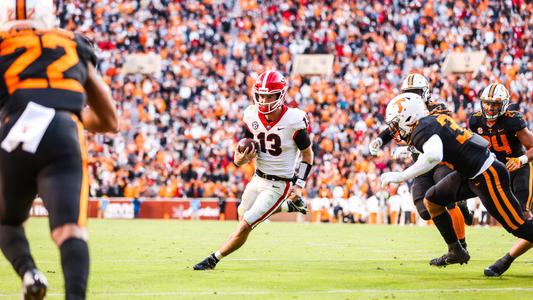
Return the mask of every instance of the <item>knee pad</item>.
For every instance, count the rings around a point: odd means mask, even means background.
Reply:
[[[419,214],[422,219],[427,221],[431,219],[431,217],[424,204],[424,201],[422,200],[418,200],[420,201],[416,201],[415,204],[417,210]]]

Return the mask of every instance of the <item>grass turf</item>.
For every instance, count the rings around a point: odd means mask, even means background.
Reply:
[[[472,258],[468,265],[455,265],[440,269],[428,266],[429,259],[443,254],[446,249],[435,227],[404,227],[371,225],[266,223],[259,226],[241,249],[221,262],[214,271],[192,271],[192,266],[216,249],[234,229],[236,222],[203,222],[151,220],[90,220],[91,271],[88,299],[354,299],[498,299],[533,299],[533,253],[527,253],[516,261],[508,272],[501,278],[484,278],[482,269],[507,252],[516,239],[500,228],[467,228],[467,240]],[[37,264],[50,281],[49,298],[61,299],[63,295],[61,270],[58,252],[50,240],[47,219],[32,219],[27,225],[27,232]],[[0,299],[20,299],[20,281],[5,259],[0,257]]]

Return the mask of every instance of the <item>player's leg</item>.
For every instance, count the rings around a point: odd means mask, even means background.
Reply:
[[[37,177],[38,191],[49,213],[49,224],[53,240],[59,248],[65,284],[65,299],[85,299],[86,289],[89,273],[89,263],[88,236],[86,227],[89,186],[89,179],[87,167],[87,151],[83,134],[83,128],[77,119],[70,114],[58,111],[54,120],[49,127],[44,141],[41,145],[43,153],[54,153],[49,155],[48,160],[41,169]]]
[[[431,217],[423,201],[426,193],[431,187],[435,184],[433,180],[433,170],[415,178],[414,179],[412,189],[412,194],[414,203],[418,213],[423,220],[428,221],[432,218]]]
[[[467,248],[465,232],[465,220],[461,211],[454,201],[446,206],[452,220],[453,227],[459,241],[464,249]],[[433,179],[435,183],[437,183],[454,171],[443,165],[438,165],[434,170],[433,175]]]
[[[513,193],[519,201],[525,213],[531,210],[531,200],[533,196],[531,189],[533,185],[533,178],[532,173],[531,163],[526,166],[514,172],[510,175],[512,184]],[[499,259],[489,267],[485,268],[484,273],[487,276],[501,276],[511,265],[515,259],[526,252],[533,247],[533,243],[523,239],[519,239],[512,247],[509,252]]]
[[[445,266],[449,264],[459,263],[462,264],[468,262],[470,257],[466,251],[459,242],[453,226],[452,219],[445,207],[447,205],[455,199],[465,199],[471,197],[473,194],[466,185],[466,179],[457,172],[454,171],[440,181],[428,190],[424,201],[431,216],[435,224],[448,246],[448,252],[442,256],[430,261],[430,265],[441,266]]]
[[[0,247],[4,255],[22,280],[24,292],[24,299],[43,299],[46,293],[47,283],[46,278],[36,269],[36,265],[30,251],[29,245],[23,226],[23,222],[28,218],[32,203],[36,195],[36,187],[34,182],[35,170],[35,166],[32,155],[18,148],[9,153],[0,147]],[[17,121],[15,117],[10,121],[2,125],[0,132],[0,140],[4,140],[13,124]]]
[[[244,244],[251,229],[251,227],[243,218],[246,212],[249,211],[257,199],[261,191],[261,179],[255,175],[245,188],[245,189],[241,198],[241,202],[238,208],[238,215],[242,218],[238,226],[220,249],[214,252],[193,267],[194,270],[207,270],[214,269],[219,261],[231,251],[231,252],[237,249]],[[222,254],[221,250],[226,252]],[[230,248],[236,248],[233,250]]]

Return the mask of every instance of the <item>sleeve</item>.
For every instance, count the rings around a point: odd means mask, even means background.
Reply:
[[[95,67],[97,64],[97,58],[93,44],[84,36],[76,33],[74,38],[77,45],[77,51],[78,55],[85,64],[92,63]]]
[[[517,111],[509,111],[506,115],[508,116],[505,128],[511,132],[516,132],[521,130],[527,127],[527,123],[524,118],[522,113]]]
[[[243,136],[244,138],[248,138],[253,139],[254,137],[253,133],[250,130],[247,124],[245,123],[244,122],[243,131]]]
[[[389,143],[394,137],[394,136],[391,130],[387,127],[386,129],[381,132],[378,136],[382,141],[382,146],[383,146]]]
[[[476,118],[474,114],[472,114],[469,118],[468,123],[468,127],[471,131],[476,132],[477,126]]]
[[[438,132],[438,126],[441,126],[432,118],[428,118],[421,120],[419,124],[415,129],[412,134],[411,139],[409,144],[414,146],[417,150],[422,151],[424,145],[432,136]]]
[[[301,150],[308,148],[311,144],[311,140],[309,134],[311,131],[310,123],[309,122],[306,114],[302,112],[302,115],[301,115],[299,120],[294,124],[294,130],[293,139],[295,142],[298,148]]]

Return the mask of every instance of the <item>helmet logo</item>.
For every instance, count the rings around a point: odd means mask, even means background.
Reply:
[[[402,104],[407,100],[404,98],[400,98],[402,99],[398,99],[395,103],[398,107],[398,113],[401,113],[403,110],[404,109]]]

